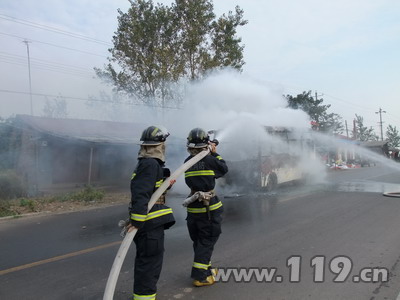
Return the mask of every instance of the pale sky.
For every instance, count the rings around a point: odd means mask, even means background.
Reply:
[[[295,95],[310,90],[324,99],[324,104],[332,104],[330,112],[338,113],[351,125],[355,114],[363,116],[367,126],[372,126],[379,135],[379,115],[375,113],[381,108],[387,112],[382,115],[385,129],[389,123],[400,128],[400,1],[394,0],[304,0],[300,1],[278,0],[214,0],[215,12],[218,16],[231,10],[238,4],[243,10],[245,18],[250,22],[238,31],[245,45],[244,57],[245,63],[243,74],[283,94]],[[101,67],[106,61],[113,33],[117,28],[117,8],[127,12],[130,3],[126,0],[1,0],[0,8],[0,115],[6,117],[12,114],[30,113],[29,88],[27,61],[27,47],[22,41],[26,38],[29,42],[31,65],[32,93],[37,94],[66,96],[70,110],[83,104],[88,95],[97,95],[100,89],[108,90],[94,77],[93,67]],[[44,96],[34,95],[34,115],[42,115]],[[82,109],[78,112],[71,111],[71,117],[86,117]],[[82,38],[71,37],[71,33],[76,35]],[[159,1],[167,4],[172,1]],[[56,34],[55,29],[63,30]]]

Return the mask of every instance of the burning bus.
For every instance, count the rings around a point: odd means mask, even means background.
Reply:
[[[262,138],[258,137],[256,142],[252,142],[252,150],[246,149],[246,157],[238,155],[228,155],[227,160],[229,170],[224,183],[229,186],[235,186],[240,189],[263,189],[267,191],[272,191],[282,184],[304,182],[309,175],[310,169],[310,162],[315,156],[315,148],[312,140],[307,132],[300,132],[292,129],[281,127],[264,126],[265,134]]]

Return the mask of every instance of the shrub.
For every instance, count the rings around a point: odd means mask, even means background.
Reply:
[[[27,199],[24,198],[20,199],[20,206],[23,207],[28,207],[31,212],[35,211],[35,207],[36,205],[34,200],[30,199]]]
[[[10,216],[11,215],[15,215],[15,213],[11,208],[11,206],[9,202],[4,200],[0,200],[0,217]]]
[[[11,170],[1,170],[0,173],[0,199],[11,199],[21,197],[26,195],[26,188],[23,184],[20,178],[16,173],[15,171]]]
[[[64,194],[55,195],[45,199],[41,200],[48,203],[57,202],[67,202],[69,201],[88,202],[97,200],[101,200],[105,196],[105,192],[101,190],[96,189],[91,186],[85,186],[85,188],[81,190],[76,192],[72,192]]]
[[[96,200],[100,200],[104,197],[105,193],[104,191],[96,189],[91,186],[86,186],[84,189],[71,195],[71,199],[77,201],[82,201],[87,202]]]
[[[52,203],[53,202],[65,202],[71,200],[71,194],[67,193],[68,194],[64,194],[53,196],[46,200],[46,202]]]

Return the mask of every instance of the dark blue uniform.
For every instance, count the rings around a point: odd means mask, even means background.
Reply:
[[[204,280],[211,275],[211,258],[214,247],[221,233],[222,214],[223,210],[222,203],[216,195],[210,199],[209,214],[205,205],[201,201],[196,201],[190,204],[187,208],[187,225],[190,236],[193,242],[194,254],[194,260],[192,268],[191,277],[200,281]],[[211,153],[198,162],[185,172],[185,182],[191,189],[191,195],[197,191],[207,192],[215,190],[215,179],[221,177],[228,172],[228,168],[225,162],[218,153]],[[193,156],[189,156],[184,162],[188,161]]]
[[[156,295],[156,285],[160,275],[163,261],[164,245],[164,230],[172,226],[175,222],[172,212],[172,209],[164,205],[159,200],[147,214],[148,202],[155,191],[163,182],[163,168],[164,163],[160,160],[155,158],[140,158],[131,180],[131,201],[129,209],[131,224],[139,229],[134,239],[137,250],[135,261],[134,280],[134,299],[155,299]]]

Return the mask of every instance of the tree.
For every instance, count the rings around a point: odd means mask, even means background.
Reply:
[[[386,133],[387,141],[388,139],[388,144],[389,148],[396,148],[400,146],[400,137],[399,132],[396,127],[397,126],[388,125]]]
[[[61,96],[59,96],[55,98],[51,100],[50,100],[46,97],[45,107],[44,105],[43,112],[44,116],[52,118],[66,118],[68,115],[67,108],[67,104],[66,99]]]
[[[356,114],[355,125],[355,130],[352,134],[352,137],[357,140],[362,141],[375,141],[379,140],[379,138],[375,133],[373,128],[372,127],[368,128],[369,127],[364,126],[364,122],[363,117]]]
[[[5,169],[9,169],[14,168],[18,151],[19,138],[20,132],[14,129],[18,128],[15,124],[15,119],[11,118],[6,119],[0,118],[0,171]]]
[[[117,120],[121,122],[132,122],[132,117],[126,112],[131,110],[128,108],[133,105],[127,101],[126,97],[125,97],[119,93],[110,92],[110,93],[103,90],[100,90],[97,97],[90,96],[86,104],[92,113],[94,114],[98,113],[97,118],[101,119],[105,118],[111,120]]]
[[[341,116],[335,113],[328,113],[327,111],[330,107],[330,105],[323,105],[323,98],[318,99],[311,96],[311,91],[305,92],[305,91],[301,94],[299,94],[295,97],[286,94],[286,98],[288,102],[288,107],[295,109],[300,109],[304,111],[309,115],[312,126],[313,129],[318,130],[322,132],[328,132],[337,134],[343,132],[343,125],[341,122]]]
[[[198,1],[184,0],[176,0],[176,4],[174,10],[179,20],[179,27],[183,29],[182,34],[179,38],[182,43],[182,56],[185,57],[186,65],[186,71],[192,81],[201,77],[208,70],[221,67],[231,67],[240,70],[244,64],[243,57],[243,51],[244,47],[240,45],[241,38],[236,38],[236,27],[246,25],[247,21],[243,19],[243,11],[236,5],[235,14],[229,12],[227,17],[224,13],[217,21],[213,12],[213,6],[211,1],[205,0]]]
[[[169,7],[159,3],[155,4],[150,0],[130,0],[131,6],[126,14],[118,10],[118,27],[113,38],[113,48],[109,49],[111,56],[107,65],[103,69],[95,68],[97,75],[106,80],[113,86],[115,92],[123,93],[134,97],[143,103],[154,106],[164,106],[168,104],[179,102],[181,91],[177,86],[179,83],[199,79],[208,71],[216,68],[228,66],[241,70],[244,63],[243,58],[243,46],[240,45],[241,39],[236,37],[236,27],[245,25],[247,21],[243,20],[243,11],[237,6],[235,13],[230,12],[227,16],[223,15],[216,20],[211,0],[176,0]]]

